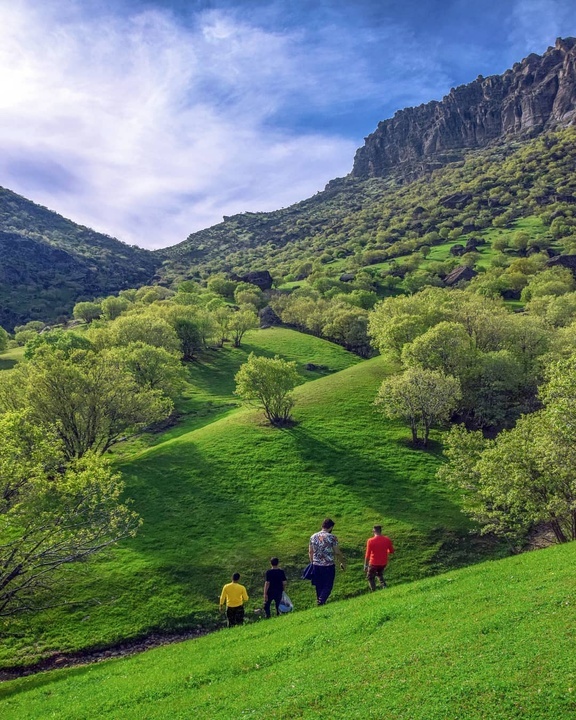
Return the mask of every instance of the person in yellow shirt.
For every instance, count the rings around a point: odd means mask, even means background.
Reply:
[[[249,598],[246,588],[238,582],[240,578],[240,574],[236,572],[232,577],[232,582],[224,585],[219,602],[221,612],[226,604],[226,612],[228,623],[228,627],[232,627],[236,625],[242,625],[244,620],[244,602],[247,602]]]

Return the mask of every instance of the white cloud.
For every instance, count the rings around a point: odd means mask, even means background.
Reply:
[[[77,221],[143,246],[158,247],[178,242],[193,230],[218,222],[223,214],[277,208],[313,194],[330,178],[346,173],[351,165],[355,143],[337,136],[283,132],[268,125],[272,114],[281,112],[287,96],[299,86],[294,46],[298,38],[263,31],[218,12],[197,16],[195,25],[185,29],[167,14],[149,11],[128,17],[83,14],[82,6],[69,3],[64,17],[59,3],[0,2],[0,117],[3,129],[0,141],[0,183]]]
[[[531,52],[541,53],[559,37],[564,37],[576,33],[576,21],[574,0],[515,0],[511,20],[510,39],[520,58]]]

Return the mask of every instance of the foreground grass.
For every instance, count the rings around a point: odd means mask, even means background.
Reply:
[[[279,555],[288,573],[293,598],[301,609],[314,603],[310,588],[294,582],[307,562],[307,540],[327,514],[336,519],[336,531],[350,562],[349,571],[339,577],[334,598],[350,597],[366,589],[361,570],[364,544],[375,521],[383,524],[399,548],[389,575],[394,583],[405,582],[479,559],[484,549],[473,546],[467,536],[468,526],[452,496],[434,477],[440,459],[437,445],[428,453],[412,449],[407,443],[407,431],[402,425],[384,422],[371,405],[380,382],[389,370],[381,357],[354,365],[296,388],[295,426],[281,430],[266,426],[259,411],[238,410],[202,427],[172,436],[167,432],[160,443],[120,462],[128,493],[145,522],[137,538],[122,543],[107,559],[98,561],[94,574],[78,578],[71,574],[59,596],[69,595],[80,602],[4,624],[5,641],[0,648],[0,666],[28,663],[54,653],[109,645],[124,639],[140,637],[154,630],[175,631],[200,625],[217,628],[222,622],[217,610],[218,591],[233,571],[240,571],[252,597],[250,611],[261,605],[262,577],[271,555]],[[332,368],[337,361],[328,355],[346,352],[321,340],[292,333],[285,337],[296,346],[286,351]],[[214,362],[230,365],[221,375],[199,368],[206,385],[196,384],[200,391],[224,398],[231,387],[230,374],[241,356],[224,351]],[[244,353],[257,341],[275,342],[275,332],[249,337]],[[311,357],[312,340],[319,354]]]
[[[136,657],[68,670],[56,671],[4,684],[0,689],[3,719],[54,718],[61,720],[91,720],[95,718],[143,719],[207,719],[247,716],[258,718],[393,718],[397,720],[445,720],[450,717],[471,720],[568,720],[576,715],[576,654],[574,650],[576,619],[576,543],[479,565],[363,597],[219,633],[201,639],[151,651]]]

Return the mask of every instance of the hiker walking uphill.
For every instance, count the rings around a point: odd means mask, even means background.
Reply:
[[[316,589],[317,601],[318,606],[325,604],[332,591],[335,578],[335,558],[338,558],[341,570],[345,570],[345,561],[338,544],[338,538],[331,532],[335,524],[329,517],[323,521],[321,530],[310,537],[309,550],[310,561],[313,565],[313,576],[312,581]]]
[[[223,610],[224,605],[226,605],[226,612],[228,623],[228,627],[232,627],[236,625],[242,625],[244,621],[244,603],[248,601],[249,597],[246,588],[238,582],[240,578],[240,574],[236,572],[232,577],[232,582],[225,584],[222,590],[219,603],[220,611]]]
[[[380,588],[386,588],[386,583],[383,573],[388,563],[389,555],[394,553],[394,548],[389,537],[382,535],[382,529],[380,525],[373,526],[373,537],[367,540],[366,548],[364,568],[369,585],[372,592],[376,590],[375,578],[378,578]]]

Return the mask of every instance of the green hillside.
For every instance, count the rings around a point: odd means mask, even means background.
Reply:
[[[574,127],[527,140],[501,143],[480,151],[469,151],[462,161],[450,163],[413,182],[397,181],[392,177],[361,180],[351,177],[332,180],[324,191],[289,207],[266,213],[245,213],[225,218],[223,222],[190,235],[187,240],[166,250],[151,252],[128,245],[78,225],[7,190],[0,188],[0,324],[8,328],[30,319],[52,320],[69,314],[75,302],[154,282],[176,286],[184,279],[195,278],[203,282],[216,272],[241,276],[250,271],[268,269],[285,290],[306,280],[323,294],[332,290],[373,289],[381,296],[403,290],[411,293],[427,284],[438,285],[459,261],[448,252],[454,244],[479,248],[480,258],[469,252],[466,262],[483,272],[497,254],[488,249],[495,240],[511,239],[517,231],[528,233],[528,249],[574,252],[576,240],[573,210],[576,197]],[[342,273],[362,275],[337,285]],[[422,270],[421,274],[401,284],[406,275]]]
[[[122,543],[108,558],[98,561],[95,573],[86,577],[70,575],[74,599],[80,603],[9,621],[9,638],[0,651],[0,666],[29,663],[53,653],[107,645],[156,630],[168,631],[220,623],[215,604],[222,584],[234,570],[240,570],[258,605],[263,573],[272,554],[280,555],[292,582],[307,562],[307,540],[327,514],[337,521],[337,533],[350,562],[350,571],[338,577],[335,600],[363,592],[366,585],[361,573],[363,546],[373,524],[380,520],[401,549],[389,574],[393,585],[471,562],[495,549],[484,543],[477,546],[467,534],[469,526],[449,491],[433,477],[440,461],[439,450],[426,453],[411,448],[403,425],[384,422],[371,405],[379,384],[389,370],[382,358],[362,362],[336,345],[283,328],[251,332],[241,350],[221,350],[204,362],[192,365],[191,376],[195,389],[187,399],[189,415],[162,436],[141,437],[121,450],[117,457],[127,484],[127,492],[145,522],[136,538]],[[265,425],[258,410],[234,410],[233,373],[251,350],[266,354],[278,353],[298,362],[301,377],[311,379],[296,389],[295,427],[281,430]],[[293,593],[300,608],[313,604],[309,589],[296,585]],[[321,364],[334,371],[323,376],[305,370],[304,361]]]
[[[463,161],[449,164],[414,182],[397,184],[392,177],[361,180],[349,177],[332,181],[322,193],[288,208],[268,213],[245,213],[227,218],[222,223],[190,235],[187,240],[167,250],[168,261],[161,272],[167,278],[184,276],[188,273],[223,271],[239,273],[264,268],[289,280],[301,280],[310,274],[336,277],[344,271],[375,265],[387,259],[409,255],[423,246],[434,247],[448,238],[465,243],[471,238],[493,239],[496,234],[514,228],[517,221],[531,218],[546,231],[549,240],[574,238],[573,208],[576,195],[574,127],[544,135],[528,141],[501,143],[484,150],[468,152]],[[542,237],[542,229],[538,229],[533,236]]]
[[[0,188],[0,325],[11,330],[15,325],[33,319],[40,319],[46,322],[57,319],[61,314],[70,315],[76,301],[148,283],[154,275],[156,268],[162,261],[161,253],[155,253],[129,245],[109,236],[77,224],[4,188]]]
[[[129,659],[109,661],[98,665],[52,672],[7,683],[0,687],[4,720],[52,717],[62,720],[82,720],[95,717],[128,720],[248,717],[259,718],[393,718],[397,720],[445,720],[450,717],[471,720],[567,720],[576,714],[576,655],[574,651],[574,628],[576,624],[576,580],[573,569],[576,558],[575,543],[479,565],[351,600],[235,629],[222,631],[201,639],[158,649]]]

